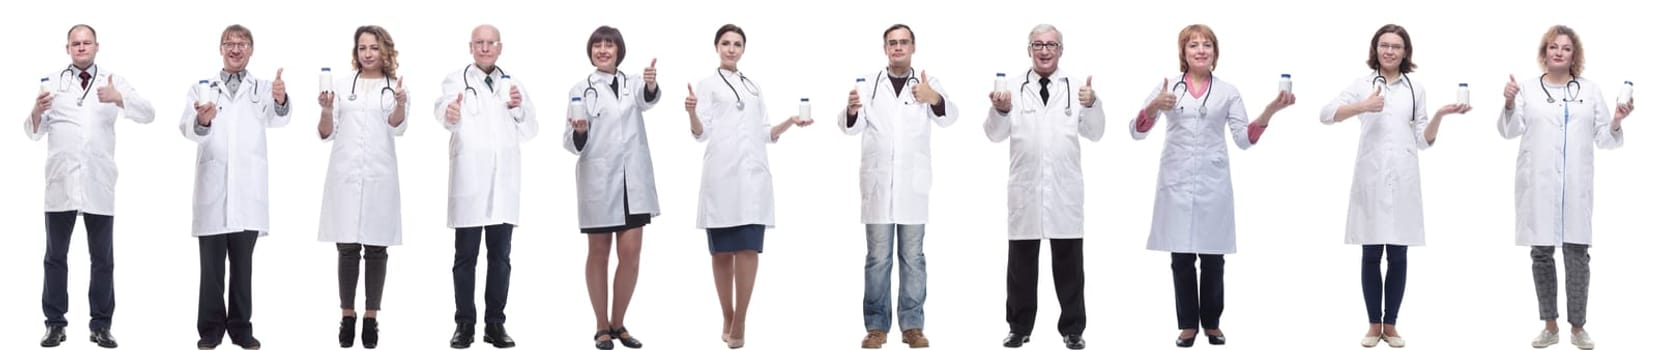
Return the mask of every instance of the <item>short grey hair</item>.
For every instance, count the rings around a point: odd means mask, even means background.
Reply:
[[[1062,44],[1063,42],[1063,37],[1062,33],[1053,25],[1043,23],[1045,24],[1039,24],[1032,29],[1029,36],[1033,38],[1037,34],[1049,32],[1053,32],[1057,34],[1058,42]]]

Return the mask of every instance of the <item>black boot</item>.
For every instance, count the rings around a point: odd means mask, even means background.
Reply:
[[[456,349],[465,349],[470,347],[474,340],[474,324],[466,323],[457,323],[457,326],[451,338],[450,343],[451,348]]]
[[[515,341],[507,334],[503,324],[497,323],[486,324],[486,328],[484,337],[484,341],[491,344],[497,348],[510,348],[515,347]]]
[[[352,347],[355,339],[355,330],[356,316],[343,316],[340,322],[340,327],[338,337],[340,348],[348,348]]]
[[[363,318],[363,324],[361,337],[362,346],[367,349],[375,349],[379,340],[378,335],[378,323],[376,318],[371,317]]]

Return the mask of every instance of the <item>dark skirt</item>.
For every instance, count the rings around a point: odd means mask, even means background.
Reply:
[[[643,227],[651,223],[651,214],[646,213],[642,214],[630,214],[630,208],[626,194],[626,189],[624,185],[623,190],[623,212],[625,215],[625,220],[623,225],[617,226],[590,228],[582,228],[580,232],[586,234],[602,234],[617,233],[631,229]]]
[[[750,250],[759,253],[763,252],[764,235],[767,228],[763,225],[753,224],[732,227],[707,229],[707,234],[710,254],[736,252]]]

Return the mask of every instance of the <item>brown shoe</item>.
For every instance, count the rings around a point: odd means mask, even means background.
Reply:
[[[930,344],[928,340],[919,328],[915,328],[902,331],[903,342],[909,344],[910,348],[928,348]]]
[[[862,349],[880,349],[887,341],[887,333],[883,330],[869,330],[862,342]]]

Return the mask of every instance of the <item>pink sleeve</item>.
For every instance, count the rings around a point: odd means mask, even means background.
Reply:
[[[1250,144],[1257,144],[1259,139],[1266,130],[1266,126],[1260,125],[1256,122],[1248,124],[1248,135]]]
[[[1143,110],[1141,110],[1136,120],[1135,124],[1136,132],[1143,133],[1149,132],[1154,125],[1156,119],[1150,118],[1150,114]],[[1251,130],[1251,138],[1253,136]]]

